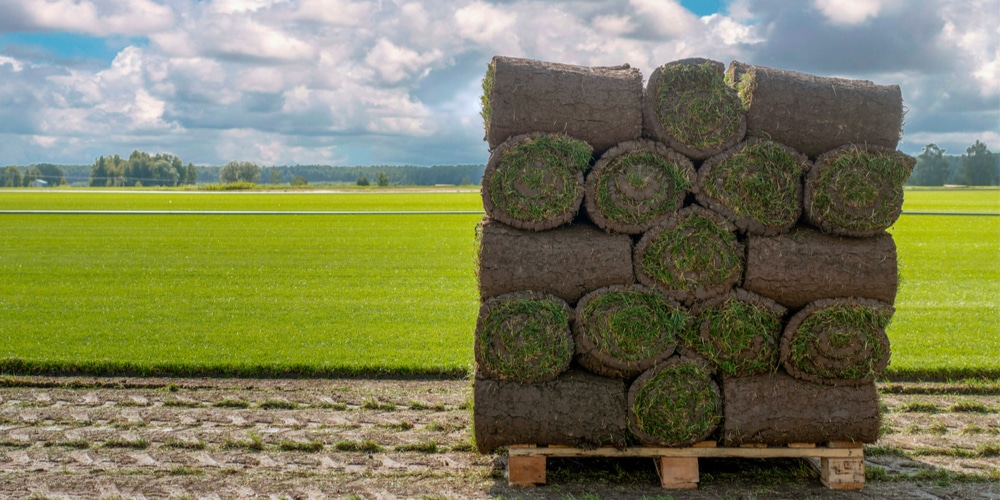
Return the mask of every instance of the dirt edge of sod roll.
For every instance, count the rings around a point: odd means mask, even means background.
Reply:
[[[783,319],[788,310],[775,301],[737,287],[729,293],[697,304],[690,310],[694,320],[693,326],[681,335],[681,344],[713,365],[721,376],[748,376],[775,372],[779,366],[779,345],[783,329]]]
[[[688,446],[711,436],[722,420],[722,400],[718,386],[711,376],[711,369],[706,361],[694,356],[674,356],[646,371],[631,384],[628,394],[629,428],[633,435],[645,446],[681,447]]]
[[[903,201],[903,186],[912,172],[916,162],[915,158],[893,149],[879,146],[850,144],[824,153],[818,157],[812,170],[806,175],[804,202],[806,221],[827,233],[855,237],[866,237],[882,232],[893,224],[901,214]]]
[[[641,234],[663,218],[674,213],[683,207],[685,197],[695,186],[696,174],[692,162],[686,157],[661,143],[649,140],[638,140],[620,143],[602,155],[588,174],[585,181],[585,210],[591,221],[606,231],[631,234]]]
[[[645,134],[658,140],[685,155],[696,160],[705,159],[730,147],[743,139],[746,132],[746,118],[743,105],[737,94],[725,81],[725,67],[723,63],[702,58],[690,58],[667,63],[655,69],[648,80],[643,99],[643,125]]]
[[[640,285],[604,287],[588,294],[579,301],[576,308],[576,319],[573,326],[577,363],[590,372],[607,377],[624,378],[633,378],[675,353],[678,337],[691,326],[691,316],[686,308],[676,301],[651,288]]]
[[[803,176],[810,170],[811,164],[806,156],[785,145],[769,140],[750,138],[725,151],[706,160],[698,170],[698,184],[695,194],[699,203],[721,214],[734,223],[740,231],[748,234],[763,235],[776,235],[790,230],[800,218],[802,212],[803,188]]]
[[[588,224],[572,224],[544,232],[519,230],[485,217],[480,228],[480,243],[478,257],[478,279],[481,300],[506,293],[529,290],[549,293],[561,298],[571,305],[591,291],[605,286],[634,284],[632,255],[633,245],[629,235],[608,233]]]
[[[747,241],[746,267],[743,288],[772,299],[788,308],[797,309],[817,300],[833,297],[859,297],[873,299],[894,304],[899,282],[896,245],[891,235],[885,231],[867,238],[854,238],[831,235],[806,226],[798,226],[791,233],[775,236],[750,236]]]
[[[538,231],[548,230],[570,222],[577,215],[584,196],[584,174],[589,169],[592,153],[591,147],[586,143],[563,134],[533,133],[510,138],[491,153],[482,180],[482,195],[484,208],[487,215],[515,228]]]
[[[785,328],[781,341],[781,363],[789,374],[799,379],[824,385],[847,386],[868,384],[884,373],[890,358],[890,345],[885,329],[890,323],[894,310],[893,306],[875,300],[858,298],[833,298],[818,300],[808,305],[791,317]]]
[[[738,241],[735,233],[736,227],[719,214],[696,204],[681,210],[645,233],[635,247],[633,261],[637,280],[642,284],[655,288],[686,305],[690,305],[699,300],[705,300],[727,292],[741,281],[743,272],[744,248]]]
[[[604,446],[625,447],[627,439],[627,389],[624,380],[597,376],[575,368],[550,381],[533,383],[478,379],[473,380],[473,427],[477,447],[480,453],[489,453],[499,447],[517,444],[548,445],[560,445],[584,448],[593,448]]]
[[[642,132],[642,76],[639,70],[626,64],[607,67],[589,67],[502,56],[495,56],[489,64],[482,82],[483,92],[481,99],[485,139],[492,150],[511,137],[534,132],[564,133],[590,143],[598,154],[621,142],[638,139]]]
[[[573,310],[561,298],[538,292],[524,291],[507,294],[489,299],[481,305],[476,327],[474,347],[478,377],[529,382],[552,380],[568,369],[573,357],[574,347],[571,328]]]
[[[781,371],[772,374],[747,377],[723,378],[724,412],[722,442],[726,447],[752,443],[779,446],[795,443],[824,443],[830,441],[877,442],[881,427],[881,413],[878,394],[874,383],[845,387],[821,385],[797,379]]]
[[[747,136],[767,138],[786,145],[812,158],[845,144],[873,144],[895,149],[901,137],[904,111],[899,85],[877,85],[869,81],[824,77],[792,71],[751,65],[733,61],[726,72],[727,81],[735,88],[746,109],[747,117]]]

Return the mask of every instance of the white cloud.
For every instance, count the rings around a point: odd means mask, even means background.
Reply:
[[[592,21],[593,27],[604,34],[615,36],[620,36],[629,33],[635,29],[636,25],[630,16],[624,15],[619,16],[610,14],[597,16]]]
[[[815,0],[814,4],[823,14],[828,20],[836,24],[849,25],[854,25],[862,23],[878,15],[881,8],[879,1],[869,0]]]
[[[516,40],[516,29],[517,17],[516,10],[497,7],[478,0],[457,10],[454,15],[459,33],[466,38],[484,44],[505,44],[512,39]]]
[[[9,57],[0,55],[0,66],[9,65],[14,72],[19,72],[23,70],[23,65],[16,59]]]
[[[408,48],[398,46],[384,38],[380,38],[373,48],[369,51],[364,61],[374,69],[385,82],[395,84],[406,78],[416,75],[423,76],[430,70],[429,66],[441,58],[443,54],[437,50],[422,54]]]
[[[658,34],[673,38],[680,38],[691,34],[697,27],[697,17],[674,0],[630,0],[630,3],[639,15],[654,27]]]
[[[141,35],[166,29],[173,25],[174,19],[173,11],[167,6],[148,0],[110,0],[98,2],[75,0],[38,0],[19,3],[23,14],[33,29],[64,30],[72,32],[99,35],[115,34],[128,35]]]

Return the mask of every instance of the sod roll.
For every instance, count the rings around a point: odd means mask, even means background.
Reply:
[[[874,383],[845,387],[833,387],[811,383],[794,378],[782,372],[748,377],[723,378],[722,386],[725,403],[723,425],[723,445],[738,446],[744,444],[762,444],[778,446],[793,443],[824,443],[830,441],[846,441],[873,443],[878,439],[881,422],[878,394]]]
[[[681,336],[681,345],[699,355],[715,367],[717,372],[724,376],[748,376],[774,372],[779,367],[779,344],[783,329],[783,319],[788,309],[767,298],[739,288],[727,294],[698,304],[690,311],[695,319],[693,328],[687,329]]]
[[[904,114],[900,88],[896,85],[877,85],[868,81],[824,77],[792,71],[749,65],[734,61],[727,71],[727,79],[736,90],[747,110],[747,136],[768,138],[789,146],[811,158],[846,144],[872,144],[895,149],[900,139]]]
[[[559,445],[587,448],[594,448],[608,445],[620,448],[626,445],[627,429],[626,388],[624,380],[601,377],[573,369],[554,380],[540,383],[526,383],[481,379],[474,380],[474,430],[477,447],[481,453],[488,453],[499,447],[517,444]]]
[[[862,297],[893,304],[898,286],[897,253],[892,236],[884,232],[869,238],[848,238],[829,235],[806,227],[799,227],[787,234],[771,237],[749,236],[747,243],[747,260],[743,288],[772,299],[788,308],[797,309],[819,299],[834,297]]]
[[[645,372],[631,384],[628,394],[629,428],[633,435],[645,446],[684,447],[705,439],[713,433],[718,426],[722,417],[722,402],[718,386],[711,376],[710,369],[705,361],[695,357],[683,357],[675,356]]]
[[[561,298],[570,304],[574,304],[588,292],[610,285],[625,285],[633,283],[632,242],[628,235],[607,233],[589,225],[575,224],[544,232],[521,231],[485,217],[480,230],[480,243],[478,260],[480,296],[483,301],[497,295],[523,290],[533,290],[549,293]]]
[[[591,372],[608,377],[627,378],[635,377],[674,354],[678,337],[691,326],[691,317],[687,308],[653,289],[639,285],[602,287],[583,297],[576,306],[576,319],[573,326],[577,363]]]
[[[574,352],[571,325],[573,312],[563,300],[547,294],[526,291],[502,295],[485,301],[481,306],[476,326],[474,349],[478,375],[488,378],[523,381],[543,381],[553,379],[569,368]]]
[[[585,67],[517,58],[497,56],[491,61],[483,81],[482,111],[487,141],[492,150],[511,137],[534,132],[565,133],[590,143],[598,154],[621,142],[638,139],[642,130],[642,77],[639,70],[625,65],[610,67]]]
[[[677,212],[683,205],[686,195],[693,189],[696,176],[693,165],[688,158],[658,142],[646,140],[624,142],[605,152],[586,176],[585,187],[585,208],[590,219],[600,227],[608,231],[639,235],[663,219]]]
[[[722,63],[702,58],[691,58],[668,63],[654,70],[647,83],[643,104],[643,124],[645,133],[687,156],[696,159],[703,159],[723,151],[743,139],[746,131],[746,119],[742,104],[737,94],[725,81],[725,67]]]
[[[705,300],[727,292],[741,280],[743,267],[743,249],[737,240],[734,225],[715,212],[692,204],[645,233],[636,246],[633,259],[636,277],[640,283],[655,288],[687,305],[697,300]]]
[[[915,158],[890,148],[871,145],[846,145],[820,155],[805,181],[805,214],[809,223],[829,233],[848,236],[865,237],[880,233],[892,225],[900,216],[903,200],[903,186],[909,177],[915,165]]]
[[[851,298],[820,299],[810,304],[791,317],[785,328],[781,342],[781,355],[782,365],[789,374],[800,379],[825,385],[862,385],[874,382],[875,378],[882,374],[889,363],[890,351],[889,341],[885,331],[895,310],[888,304],[868,299]]]
[[[699,203],[723,215],[734,223],[740,231],[750,234],[773,235],[788,231],[797,223],[802,211],[802,178],[811,166],[808,158],[786,146],[772,141],[751,138],[705,161],[698,171],[698,185],[696,196]]]
[[[513,227],[538,231],[551,229],[570,222],[577,215],[584,195],[584,173],[589,169],[591,157],[590,145],[565,135],[535,133],[511,138],[491,153],[482,181],[483,204],[487,215]]]

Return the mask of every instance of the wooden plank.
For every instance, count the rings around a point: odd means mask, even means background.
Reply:
[[[864,464],[863,459],[857,458],[820,458],[820,478],[822,483],[830,489],[843,490],[859,490],[863,488],[865,479]]]
[[[805,448],[772,447],[764,448],[737,448],[715,447],[683,448],[635,447],[622,449],[602,448],[585,450],[577,448],[521,448],[509,447],[509,456],[585,457],[647,457],[651,458],[664,457],[700,457],[787,458],[820,457],[831,458],[863,458],[863,448],[831,448],[827,447]]]
[[[826,443],[826,447],[833,448],[862,448],[863,446],[862,442],[848,441],[830,441]]]
[[[786,445],[789,448],[797,448],[808,449],[815,448],[817,444],[813,443],[790,443]]]
[[[699,474],[698,459],[691,457],[661,457],[656,460],[657,468],[661,481],[661,486],[666,489],[693,489],[697,488],[699,481]]]
[[[738,446],[741,448],[767,448],[768,446],[767,444],[759,443],[743,443]]]
[[[545,484],[546,480],[546,456],[520,456],[513,454],[508,456],[508,482],[510,486],[530,487],[540,484]],[[518,449],[531,449],[529,448],[515,448]]]

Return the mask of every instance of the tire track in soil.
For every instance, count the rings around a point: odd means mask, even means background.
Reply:
[[[486,498],[490,497],[553,498],[592,494],[605,498],[635,498],[663,496],[651,464],[627,464],[623,469],[617,461],[551,461],[549,486],[527,490],[506,487],[503,455],[479,455],[471,445],[471,387],[468,381],[360,380],[125,379],[73,377],[0,378],[0,498],[48,497],[191,498]],[[884,469],[887,480],[869,481],[864,491],[883,498],[910,498],[923,495],[960,498],[1000,498],[1000,486],[984,478],[1000,477],[1000,458],[990,452],[1000,441],[1000,395],[883,394],[885,434],[876,447],[889,453],[871,454],[865,466]],[[708,461],[700,489],[683,495],[691,498],[748,497],[798,498],[834,496],[815,477],[792,472],[776,485],[773,478],[719,471]],[[955,456],[954,449],[986,451],[979,456]],[[943,470],[967,477],[961,481],[941,480]],[[924,473],[924,480],[898,480],[904,475]],[[780,463],[772,467],[782,471],[790,466]]]

